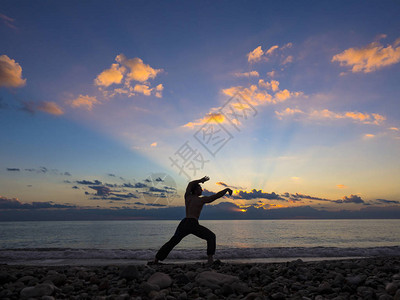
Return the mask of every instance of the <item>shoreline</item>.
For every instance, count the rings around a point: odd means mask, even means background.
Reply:
[[[236,263],[216,261],[211,267],[199,262],[156,265],[136,265],[132,264],[84,266],[68,266],[0,265],[0,299],[26,299],[30,298],[55,299],[174,299],[273,299],[381,299],[400,299],[400,256],[395,257],[344,258],[315,261],[304,261],[300,259],[283,262],[268,262]]]
[[[17,260],[10,262],[0,261],[0,265],[5,264],[12,266],[36,266],[40,267],[63,266],[109,266],[116,265],[114,266],[133,265],[147,265],[148,260],[126,259],[42,259],[40,260]],[[359,256],[360,257],[279,257],[263,258],[221,259],[222,263],[233,264],[257,264],[280,263],[284,263],[294,261],[299,259],[305,262],[332,261],[330,260],[347,260],[368,258]],[[194,260],[190,259],[167,259],[163,262],[164,264],[181,265],[201,263],[205,262],[207,258]]]

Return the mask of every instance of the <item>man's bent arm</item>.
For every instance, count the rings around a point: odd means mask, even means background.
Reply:
[[[204,183],[204,182],[209,180],[209,177],[208,176],[204,176],[203,178],[196,180],[194,180],[190,182],[189,183],[186,189],[185,195],[190,193],[192,189],[195,184]]]
[[[222,197],[228,192],[230,196],[231,194],[232,196],[232,190],[229,188],[225,188],[227,189],[222,190],[215,194],[210,196],[201,197],[202,201],[206,203],[210,203]]]

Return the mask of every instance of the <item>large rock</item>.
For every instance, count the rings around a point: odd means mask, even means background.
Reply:
[[[239,281],[239,278],[235,276],[219,273],[212,271],[202,271],[196,278],[196,282],[201,285],[214,289],[219,288],[219,287],[224,285],[225,284],[231,284]]]
[[[140,274],[140,273],[135,265],[131,265],[126,267],[120,272],[120,278],[124,278],[128,280],[139,279],[141,275]]]
[[[44,283],[43,284],[39,284],[33,287],[27,287],[23,289],[22,289],[20,294],[22,298],[32,298],[46,296],[52,295],[52,294],[54,291],[54,286],[50,284]]]
[[[152,274],[148,280],[147,281],[148,283],[156,285],[160,287],[160,289],[166,288],[170,286],[172,284],[172,280],[170,276],[164,273],[160,272],[155,272],[157,273]]]

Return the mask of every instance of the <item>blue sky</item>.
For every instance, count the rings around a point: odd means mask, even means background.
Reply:
[[[400,118],[399,99],[400,57],[400,5],[393,1],[286,1],[152,2],[70,1],[3,1],[0,11],[0,130],[3,142],[0,148],[0,200],[4,207],[40,202],[85,208],[144,208],[146,204],[183,205],[182,194],[188,179],[208,175],[212,178],[204,187],[210,191],[217,191],[225,186],[234,187],[236,197],[220,200],[234,202],[244,211],[250,206],[272,209],[307,206],[329,210],[359,210],[366,206],[380,208],[400,205],[398,182],[400,171]],[[211,143],[206,130],[222,130]],[[195,150],[184,165],[182,152]],[[178,159],[186,176],[171,162]],[[229,108],[236,109],[241,118],[227,113]]]

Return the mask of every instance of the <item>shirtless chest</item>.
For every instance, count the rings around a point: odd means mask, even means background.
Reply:
[[[204,203],[200,197],[190,195],[192,196],[189,196],[185,197],[186,217],[191,218],[199,218],[201,211],[204,205]]]

